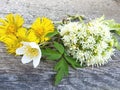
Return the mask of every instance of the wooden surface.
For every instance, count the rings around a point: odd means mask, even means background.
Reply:
[[[8,55],[4,46],[1,42],[0,44],[0,90],[120,90],[120,52],[116,52],[114,57],[113,55],[112,58],[114,59],[107,64],[103,66],[97,68],[93,68],[89,67],[81,69],[75,70],[70,69],[69,77],[64,78],[61,83],[57,86],[53,86],[55,72],[53,72],[53,70],[54,62],[42,60],[38,68],[34,69],[32,65],[32,63],[25,65],[24,65],[20,62],[21,57],[15,57],[12,55]],[[13,13],[20,13],[25,19],[26,24],[30,24],[36,17],[41,16],[45,16],[50,17],[53,21],[58,21],[66,17],[66,14],[73,14],[71,15],[78,14],[83,14],[90,18],[98,17],[104,14],[105,15],[107,19],[114,19],[118,22],[120,22],[120,1],[118,0],[1,0],[0,3],[0,17],[4,17],[7,14],[12,12]]]

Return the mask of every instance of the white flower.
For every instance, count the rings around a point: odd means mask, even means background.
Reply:
[[[78,26],[81,25],[77,22],[70,22],[70,23],[65,25],[63,29],[63,26],[58,26],[58,30],[61,30],[59,31],[61,35],[69,35],[69,31],[70,32],[72,33],[74,29],[74,31],[79,30],[77,29],[82,26]]]
[[[22,59],[21,60],[23,64],[25,64],[31,62],[33,59],[33,65],[35,69],[39,64],[41,57],[41,51],[39,45],[34,42],[22,42],[23,46],[17,49],[16,50],[16,54],[19,55],[23,55]]]
[[[91,21],[87,23],[73,22],[71,22],[62,26],[59,26],[59,32],[62,37],[63,42],[66,47],[66,50],[68,54],[73,56],[73,58],[77,58],[75,59],[81,63],[81,64],[86,63],[86,65],[90,66],[91,65],[101,65],[107,63],[107,61],[111,58],[111,54],[112,56],[114,50],[113,47],[113,41],[112,36],[110,32],[110,27],[104,23],[104,19],[99,18],[101,19],[96,19]]]

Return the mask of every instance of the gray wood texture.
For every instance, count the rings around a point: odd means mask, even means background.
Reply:
[[[89,67],[88,67],[81,69],[76,70],[70,69],[69,77],[64,78],[61,83],[57,86],[53,86],[55,72],[53,72],[53,67],[55,63],[51,61],[41,60],[41,62],[38,68],[34,69],[31,63],[24,65],[20,62],[21,57],[15,57],[12,55],[7,54],[6,51],[5,47],[1,42],[0,45],[0,90],[120,90],[120,52],[116,51],[114,56],[112,56],[113,60],[112,60],[107,64],[103,66],[95,68]],[[120,23],[120,1],[118,0],[1,0],[0,3],[0,17],[4,17],[7,14],[12,12],[13,13],[18,13],[22,15],[25,19],[25,23],[28,24],[32,23],[35,19],[36,17],[41,16],[46,16],[50,18],[54,21],[58,21],[66,17],[67,13],[72,15],[76,14],[85,15],[90,18],[100,17],[100,16],[104,14],[105,15],[107,19],[114,19],[118,22]]]

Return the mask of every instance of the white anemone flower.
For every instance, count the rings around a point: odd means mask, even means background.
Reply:
[[[24,45],[23,46],[17,49],[16,50],[16,54],[19,55],[23,55],[22,59],[21,60],[23,64],[25,64],[31,62],[33,59],[33,65],[35,69],[39,64],[41,57],[41,52],[40,48],[38,44],[34,42],[20,42]]]

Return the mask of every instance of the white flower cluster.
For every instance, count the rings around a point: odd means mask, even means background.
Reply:
[[[84,63],[88,65],[86,66],[95,65],[101,65],[106,63],[110,59],[112,54],[113,54],[114,48],[113,50],[113,46],[114,40],[113,42],[112,36],[110,32],[110,28],[104,23],[104,20],[102,20],[98,18],[98,19],[93,20],[87,23],[75,22],[71,22],[62,26],[59,26],[58,28],[59,32],[62,37],[63,42],[68,54],[73,56],[78,61],[82,64]]]

